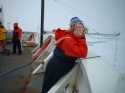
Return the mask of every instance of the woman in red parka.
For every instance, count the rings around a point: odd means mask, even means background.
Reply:
[[[47,93],[52,86],[62,77],[68,73],[75,65],[76,63],[75,64],[76,59],[81,58],[86,58],[88,50],[86,42],[85,33],[84,35],[85,31],[85,28],[83,22],[77,17],[73,17],[70,22],[70,29],[68,30],[64,30],[60,29],[54,30],[55,33],[55,37],[56,41],[57,41],[62,38],[65,38],[63,39],[58,43],[57,44],[55,49],[54,52],[53,56],[49,61],[46,68],[43,84],[42,91],[41,93]]]

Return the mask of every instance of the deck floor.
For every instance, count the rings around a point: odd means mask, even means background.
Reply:
[[[31,52],[32,48],[25,48],[27,47],[23,48],[23,54],[21,55],[14,55],[10,54],[9,56],[0,54],[0,93],[40,93],[41,89],[42,81],[42,76],[41,74],[33,76],[31,76],[32,66],[33,65],[28,65],[23,68],[19,69],[15,69],[15,70],[10,72],[10,70],[12,70],[13,69],[29,63],[32,61],[31,56],[32,55]],[[10,44],[8,48],[11,50]],[[3,73],[7,73],[8,74],[3,74]]]

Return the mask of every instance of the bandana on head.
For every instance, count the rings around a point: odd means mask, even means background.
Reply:
[[[72,17],[74,18],[71,18],[70,22],[70,26],[73,26],[75,24],[82,24],[84,26],[83,22],[81,22],[83,21],[79,19],[81,18],[76,17]]]

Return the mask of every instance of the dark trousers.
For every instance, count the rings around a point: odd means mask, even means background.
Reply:
[[[19,40],[14,40],[12,41],[13,45],[13,54],[15,54],[17,49],[18,49],[18,54],[21,54],[22,53],[21,46],[21,41]]]
[[[40,93],[47,93],[54,84],[58,82],[57,81],[65,75],[74,67],[75,63],[76,62],[72,63],[63,61],[65,60],[60,60],[56,58],[53,57],[52,60],[51,58],[47,65],[45,75],[43,81],[44,79],[43,83],[42,92]]]

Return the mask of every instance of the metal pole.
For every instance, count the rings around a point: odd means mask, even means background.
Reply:
[[[44,0],[41,0],[41,27],[40,40],[40,47],[43,43],[43,38],[44,26]]]

